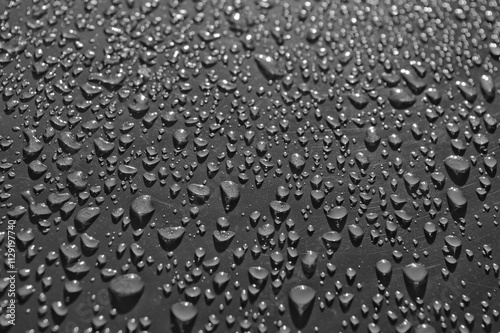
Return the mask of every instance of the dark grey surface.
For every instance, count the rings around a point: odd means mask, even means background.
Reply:
[[[499,15],[497,2],[394,1],[269,1],[36,1],[3,2],[0,8],[1,176],[1,231],[6,232],[9,218],[17,220],[17,321],[10,331],[109,332],[146,331],[289,332],[390,331],[407,332],[499,332],[499,231],[497,219],[499,200],[496,154],[498,150],[498,97]],[[2,254],[7,250],[7,234],[3,233]],[[1,330],[7,330],[4,306]],[[2,300],[8,299],[4,278]],[[8,266],[1,267],[2,277],[7,275]]]

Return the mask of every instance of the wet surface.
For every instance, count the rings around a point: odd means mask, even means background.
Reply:
[[[500,44],[497,1],[283,1],[277,0],[235,1],[36,1],[6,1],[0,8],[0,186],[0,240],[6,264],[2,265],[0,330],[7,332],[339,332],[498,332],[500,328],[498,193],[497,156],[500,137],[497,129]],[[8,326],[7,225],[16,220],[16,327]]]

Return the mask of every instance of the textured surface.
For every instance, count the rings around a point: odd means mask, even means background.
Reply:
[[[8,256],[1,270],[0,292],[3,301],[0,330],[14,332],[168,332],[172,331],[261,332],[367,332],[500,332],[498,193],[497,154],[500,137],[497,128],[500,42],[497,1],[245,1],[4,1],[0,7],[0,203],[2,255],[8,252],[8,225],[16,224],[16,327],[8,327]]]

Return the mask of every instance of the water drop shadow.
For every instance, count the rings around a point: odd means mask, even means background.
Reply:
[[[416,302],[417,298],[422,299],[423,299],[425,294],[426,288],[426,283],[416,286],[414,285],[409,281],[405,279],[405,285],[409,295],[412,300]]]
[[[144,228],[149,222],[152,217],[154,212],[152,212],[148,214],[144,214],[143,216],[139,216],[134,212],[132,208],[130,210],[131,227],[135,230],[142,228]]]
[[[335,231],[340,232],[344,229],[347,219],[347,217],[340,220],[336,220],[328,219],[327,217],[327,220],[331,230]]]
[[[428,244],[430,245],[434,243],[436,239],[437,232],[433,234],[425,233],[424,234],[425,238]]]
[[[450,213],[453,219],[457,221],[461,219],[465,218],[467,209],[467,204],[466,204],[462,207],[456,208],[452,208],[450,209]]]
[[[183,237],[181,237],[178,239],[166,241],[160,236],[158,236],[160,245],[162,249],[168,252],[175,250],[178,247],[182,241]]]
[[[305,328],[307,324],[312,312],[313,308],[313,304],[309,304],[307,308],[301,315],[291,300],[289,300],[289,305],[291,317],[293,323],[296,328],[300,329]]]
[[[111,303],[112,307],[116,309],[118,313],[123,314],[130,312],[136,305],[141,297],[142,293],[138,294],[130,297],[118,298],[111,294]]]
[[[468,180],[470,172],[465,173],[467,174],[460,175],[456,175],[452,172],[448,172],[448,174],[450,178],[456,185],[461,186],[465,186]]]
[[[187,333],[192,331],[196,320],[196,316],[192,321],[185,323],[179,323],[177,319],[174,314],[170,313],[171,328],[171,332],[174,333]]]
[[[378,281],[384,286],[387,287],[389,286],[392,278],[392,272],[385,274],[382,273],[377,271],[377,273],[376,271]]]
[[[216,241],[214,242],[214,246],[215,250],[219,253],[222,253],[226,251],[231,243],[231,241],[227,241],[219,242],[221,241]]]

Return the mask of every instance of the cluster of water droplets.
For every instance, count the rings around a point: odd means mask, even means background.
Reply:
[[[497,331],[500,324],[498,245],[498,184],[496,152],[499,146],[497,85],[500,36],[497,1],[288,1],[280,0],[182,1],[174,0],[42,1],[10,1],[0,14],[0,92],[2,100],[0,146],[0,243],[6,247],[8,221],[16,220],[18,327],[9,327],[5,309],[9,301],[1,302],[0,331],[103,332],[195,332],[390,331],[419,333]],[[0,279],[0,292],[4,300],[10,280]]]

